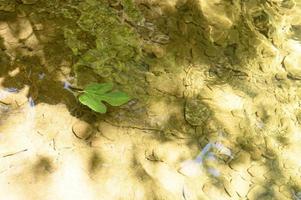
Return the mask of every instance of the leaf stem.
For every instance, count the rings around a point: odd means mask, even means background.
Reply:
[[[80,92],[82,93],[85,91],[83,89],[71,86],[69,86],[70,89],[76,92]]]

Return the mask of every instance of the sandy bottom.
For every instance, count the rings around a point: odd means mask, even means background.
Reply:
[[[212,80],[211,75],[205,72],[208,68],[216,74],[235,76],[239,72],[220,67],[220,60],[210,54],[210,49],[194,49],[193,41],[187,45],[193,61],[195,51],[204,51],[203,58],[209,59],[203,63],[191,61],[179,64],[178,71],[169,70],[166,66],[153,66],[145,77],[148,95],[142,104],[139,100],[134,100],[119,108],[109,108],[109,112],[104,115],[96,114],[85,107],[80,105],[70,91],[63,87],[67,80],[72,82],[71,69],[73,60],[56,27],[60,22],[46,18],[42,23],[31,20],[27,9],[23,12],[9,5],[1,7],[0,20],[0,190],[0,200],[145,200],[282,200],[301,199],[301,113],[300,94],[301,66],[300,19],[301,6],[297,3],[286,20],[279,22],[281,26],[286,23],[293,25],[294,35],[278,41],[281,45],[273,44],[260,34],[253,36],[259,40],[257,57],[249,58],[244,64],[246,68],[239,82],[232,82],[223,76],[215,75],[215,81],[219,84],[209,84],[207,80]],[[228,26],[233,22],[230,15],[217,15],[212,10],[224,9],[216,5],[221,1],[212,1],[216,4],[200,0],[204,19],[218,23],[210,25],[211,40],[219,42]],[[168,54],[168,46],[153,52],[155,56]],[[163,6],[169,5],[175,8],[175,1],[164,1]],[[170,40],[173,46],[182,44]],[[194,24],[189,22],[186,31]],[[218,49],[212,50],[217,55]],[[97,78],[91,74],[90,79]]]

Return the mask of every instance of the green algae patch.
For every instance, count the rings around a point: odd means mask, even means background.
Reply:
[[[75,56],[77,57],[77,61],[74,66],[74,70],[79,80],[79,85],[81,77],[83,78],[84,74],[80,74],[82,68],[91,70],[100,77],[106,81],[110,81],[115,82],[126,87],[131,82],[128,77],[132,77],[133,81],[137,83],[137,79],[135,77],[140,75],[137,73],[145,68],[142,62],[142,57],[141,42],[139,36],[136,32],[134,26],[142,20],[142,17],[131,0],[124,0],[120,2],[122,10],[114,8],[115,4],[111,5],[105,1],[87,0],[78,4],[76,8],[79,12],[79,16],[73,26],[66,26],[64,29],[64,35],[66,43],[70,48]],[[65,10],[64,13],[70,13]],[[135,91],[135,87],[131,89]]]
[[[82,30],[95,37],[94,48],[91,48],[82,54],[77,65],[83,65],[88,66],[94,69],[96,73],[101,74],[101,68],[107,66],[120,66],[120,62],[126,62],[131,59],[138,60],[140,56],[139,39],[133,29],[126,24],[121,22],[117,12],[111,8],[106,4],[106,3],[90,0],[80,4],[78,9],[81,11],[81,15],[77,22],[79,28]]]

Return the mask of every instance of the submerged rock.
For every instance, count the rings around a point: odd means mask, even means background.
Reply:
[[[82,121],[80,121],[76,122],[72,127],[72,130],[76,137],[80,138],[81,139],[86,139],[91,135],[93,131],[91,126],[86,122]]]
[[[299,65],[299,64],[301,61],[301,57],[299,55],[295,54],[291,54],[284,59],[283,63],[285,68],[288,73],[288,77],[292,79],[299,80],[301,80],[301,69]]]
[[[193,126],[200,126],[204,124],[209,118],[212,114],[211,110],[209,109],[207,105],[205,105],[202,101],[194,99],[192,100],[187,100],[185,106],[185,118],[187,121],[187,122]]]

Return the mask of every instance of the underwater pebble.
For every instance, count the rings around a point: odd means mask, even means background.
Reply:
[[[211,111],[202,101],[195,99],[190,99],[186,101],[185,106],[185,118],[187,122],[193,126],[200,126],[204,124],[209,118],[211,115]]]
[[[93,131],[90,125],[86,122],[82,121],[79,121],[74,124],[73,123],[72,130],[76,137],[80,138],[81,139],[86,139],[91,135]]]
[[[286,56],[283,62],[284,67],[288,74],[287,77],[290,77],[291,79],[300,80],[301,78],[301,71],[299,67],[299,62],[300,64],[301,59],[300,55],[295,53],[289,54],[291,55]]]

